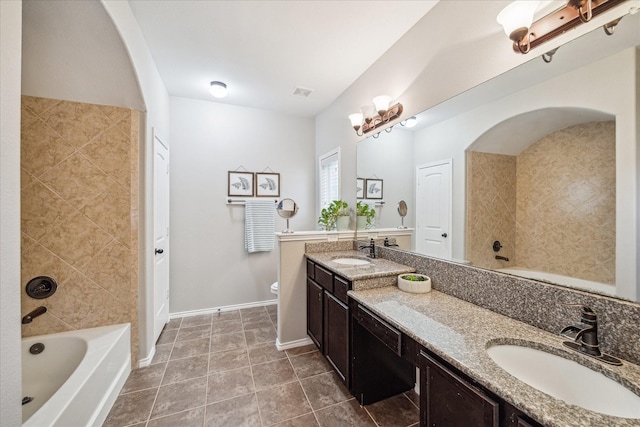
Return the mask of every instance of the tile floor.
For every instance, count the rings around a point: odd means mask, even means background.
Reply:
[[[352,397],[314,345],[278,352],[275,345],[276,305],[171,320],[158,340],[156,353],[151,366],[133,370],[105,422],[103,427],[158,427],[162,426],[197,427],[282,426],[294,427],[319,426],[387,426],[406,427],[419,425],[419,413],[416,393],[410,392],[362,408]]]

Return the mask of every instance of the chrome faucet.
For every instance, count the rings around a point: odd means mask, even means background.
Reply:
[[[22,324],[27,324],[32,322],[34,318],[35,318],[46,313],[47,312],[47,308],[43,306],[40,306],[29,313],[22,318]]]
[[[375,249],[375,241],[372,237],[372,239],[370,239],[370,244],[368,245],[363,245],[358,248],[360,249],[369,249],[369,257],[372,258],[376,258]]]
[[[560,335],[573,340],[563,342],[564,345],[583,354],[590,356],[607,363],[615,365],[620,365],[623,363],[618,359],[606,354],[602,353],[599,347],[598,334],[597,316],[588,306],[581,306],[582,308],[580,324],[567,326],[560,331]],[[565,304],[571,306],[577,306],[573,304]]]

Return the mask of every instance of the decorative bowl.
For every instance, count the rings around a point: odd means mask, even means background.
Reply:
[[[398,276],[397,282],[400,290],[411,293],[425,293],[431,291],[431,279],[427,276],[422,274],[414,273],[405,273]]]

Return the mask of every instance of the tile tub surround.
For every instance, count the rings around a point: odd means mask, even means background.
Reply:
[[[324,426],[349,425],[366,426],[391,425],[400,427],[419,426],[419,412],[416,395],[412,392],[396,396],[362,408],[345,388],[313,344],[285,351],[277,351],[273,342],[277,307],[273,305],[213,315],[204,315],[172,320],[165,328],[158,342],[156,355],[150,366],[133,370],[106,422],[104,427],[153,427],[164,426],[197,427],[230,426]],[[256,340],[255,330],[263,330],[262,339]],[[270,330],[271,335],[263,333]]]
[[[138,349],[137,305],[138,279],[138,175],[139,112],[125,108],[23,96],[21,114],[21,283],[15,285],[20,287],[22,316],[41,305],[47,306],[48,312],[21,329],[24,337],[130,322],[132,359],[135,365]],[[52,296],[43,300],[30,299],[25,292],[25,285],[32,277],[52,276],[58,282],[58,291]]]
[[[410,294],[400,291],[396,286],[375,289],[348,292],[350,296],[430,350],[490,390],[522,410],[542,424],[550,427],[625,426],[640,426],[640,420],[630,420],[604,415],[566,404],[562,401],[551,397],[515,379],[496,365],[486,353],[486,347],[495,344],[525,344],[572,359],[621,382],[640,396],[640,366],[625,361],[622,367],[612,367],[564,348],[560,337],[435,290],[426,294]]]
[[[597,314],[600,345],[602,351],[640,365],[640,303],[600,295],[569,288],[526,279],[501,273],[428,257],[413,253],[382,247],[378,247],[378,257],[415,268],[416,272],[428,275],[432,280],[432,289],[442,292],[495,312],[555,334],[568,325],[580,323],[580,308],[568,307],[561,303],[572,303],[581,304],[589,307]]]
[[[306,254],[307,258],[323,266],[337,274],[351,281],[354,290],[360,290],[376,287],[394,285],[397,281],[398,274],[415,272],[414,268],[399,264],[388,259],[376,258],[367,258],[359,251],[351,250],[349,251],[327,252],[315,252]],[[332,260],[338,258],[366,258],[370,264],[361,266],[350,266],[339,264]]]

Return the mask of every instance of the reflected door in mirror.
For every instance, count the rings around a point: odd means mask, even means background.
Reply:
[[[452,255],[450,240],[451,208],[451,159],[440,162],[422,166],[417,168],[417,206],[416,247],[416,251],[423,254],[439,258],[450,259]]]

